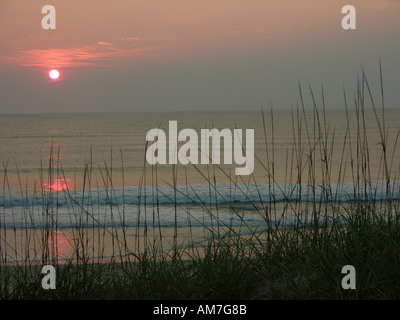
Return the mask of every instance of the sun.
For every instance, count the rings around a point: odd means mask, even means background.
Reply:
[[[59,71],[54,69],[49,72],[49,77],[54,80],[58,79],[60,75]]]

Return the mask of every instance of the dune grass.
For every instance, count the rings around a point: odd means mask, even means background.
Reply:
[[[47,192],[43,186],[58,178],[65,178],[59,153],[51,149],[48,167],[42,169],[37,187],[31,195],[20,182],[20,192],[26,201],[14,210],[23,210],[25,228],[18,228],[4,224],[6,212],[4,207],[0,220],[0,299],[396,299],[400,298],[400,224],[398,212],[399,189],[397,185],[399,164],[396,149],[399,132],[392,133],[385,125],[385,111],[382,72],[380,67],[381,92],[380,107],[376,104],[364,70],[358,78],[354,99],[354,109],[349,107],[347,93],[343,89],[347,120],[347,129],[339,141],[326,116],[324,93],[322,89],[319,104],[310,85],[311,108],[307,109],[302,88],[299,84],[300,102],[292,112],[293,137],[291,147],[287,150],[285,168],[285,182],[290,188],[282,190],[276,174],[278,170],[274,131],[274,113],[271,107],[268,115],[262,110],[265,144],[265,157],[257,159],[265,174],[265,184],[270,196],[270,200],[250,201],[246,205],[266,221],[263,228],[255,229],[243,222],[241,230],[220,221],[218,203],[200,203],[205,215],[212,217],[213,225],[203,228],[208,235],[205,242],[196,245],[193,241],[195,230],[189,225],[183,234],[177,223],[177,212],[182,209],[191,220],[191,207],[174,202],[175,224],[170,228],[168,241],[164,236],[165,230],[157,224],[162,213],[157,200],[150,205],[145,202],[137,206],[138,222],[136,227],[128,227],[125,222],[127,211],[125,204],[116,204],[112,162],[101,168],[101,186],[107,193],[107,211],[118,223],[105,226],[101,217],[102,213],[94,203],[100,186],[92,180],[93,165],[91,157],[85,166],[82,193],[66,188],[59,192]],[[65,230],[59,227],[58,201],[67,201],[70,219],[74,220],[70,245],[73,249],[72,258],[62,260],[57,253],[59,237]],[[247,194],[246,186],[256,181],[256,177],[233,177],[218,165],[210,165],[205,172],[195,167],[208,183],[210,196],[219,194],[218,185],[212,172],[221,171],[236,192]],[[56,266],[57,290],[44,290],[41,286],[41,266],[48,264]],[[368,104],[373,109],[380,145],[369,146],[365,115]],[[346,265],[353,265],[356,270],[356,290],[343,290],[341,268]],[[157,182],[157,167],[148,168],[144,160],[142,180],[138,183],[145,188],[149,174],[155,199],[160,193]],[[343,202],[338,195],[349,178],[352,183],[352,201]],[[7,171],[8,165],[4,163],[2,197],[4,202],[11,197]],[[238,204],[226,202],[233,217],[242,218],[244,210]],[[371,172],[371,154],[380,154],[379,171]],[[182,190],[177,188],[174,167],[171,187],[175,198]],[[385,199],[376,199],[377,186],[384,190]],[[277,204],[275,195],[282,192],[287,200]],[[36,227],[34,223],[37,213],[40,217],[41,227]],[[179,245],[182,237],[189,239],[189,245]],[[105,246],[112,247],[112,256],[105,254]],[[308,201],[301,200],[304,193],[308,195]]]

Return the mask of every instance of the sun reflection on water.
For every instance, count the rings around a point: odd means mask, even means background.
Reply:
[[[54,230],[56,231],[51,231],[48,235],[47,239],[47,243],[49,250],[51,260],[56,259],[57,261],[61,260],[61,261],[72,257],[74,253],[73,242],[72,235],[70,231],[64,230],[63,231],[59,230]]]
[[[70,188],[70,183],[67,182],[69,181],[63,178],[54,178],[54,179],[50,184],[44,183],[43,186],[47,192],[53,192],[67,190]]]

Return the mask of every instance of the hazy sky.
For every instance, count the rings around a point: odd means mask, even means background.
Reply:
[[[299,82],[306,88],[309,81],[317,92],[324,85],[327,107],[343,107],[342,86],[345,85],[349,95],[353,94],[360,65],[364,66],[373,86],[379,85],[379,57],[383,66],[386,103],[388,107],[399,107],[400,71],[400,1],[388,0],[337,1],[269,0],[166,0],[162,1],[94,0],[79,1],[69,0],[0,0],[0,113],[75,112],[103,112],[221,110],[259,110],[261,105],[268,106],[271,102],[275,109],[295,107],[299,95],[297,87]],[[341,9],[347,3],[356,7],[356,30],[344,30],[341,25],[342,17]],[[56,30],[43,30],[41,23],[43,16],[41,9],[46,3],[56,7]],[[53,68],[58,69],[62,75],[58,81],[51,80],[47,73]]]

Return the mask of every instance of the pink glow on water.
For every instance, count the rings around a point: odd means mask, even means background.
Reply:
[[[48,184],[43,184],[43,186],[47,189],[45,190],[51,192],[58,191],[68,190],[69,187],[67,181],[63,178],[55,178],[52,183]]]
[[[50,255],[50,259],[62,260],[64,259],[71,258],[74,252],[72,245],[72,241],[70,232],[66,231],[56,230],[58,231],[53,231],[49,234],[48,239],[48,247]]]

